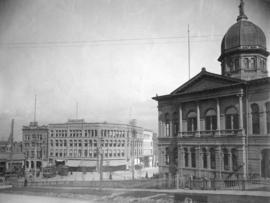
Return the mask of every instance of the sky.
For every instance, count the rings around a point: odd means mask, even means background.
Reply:
[[[50,123],[62,123],[71,118],[76,118],[76,103],[78,103],[78,118],[82,118],[89,122],[97,122],[128,123],[130,119],[136,119],[139,126],[157,131],[157,102],[151,99],[157,94],[161,95],[168,94],[188,80],[188,65],[187,28],[190,27],[191,67],[191,78],[199,73],[202,67],[206,67],[207,71],[220,74],[220,64],[217,60],[220,54],[220,46],[222,38],[230,26],[234,24],[239,13],[238,8],[239,0],[135,0],[0,0],[0,141],[9,137],[11,119],[15,118],[15,140],[21,140],[23,126],[34,120],[34,98],[37,94],[37,120],[40,125],[46,125]],[[245,12],[249,19],[263,29],[266,35],[268,51],[270,46],[270,0],[245,0]]]

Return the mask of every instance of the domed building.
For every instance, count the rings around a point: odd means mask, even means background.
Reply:
[[[190,180],[190,177],[200,178],[228,180],[241,178],[245,179],[256,178],[270,178],[270,80],[267,69],[267,58],[269,54],[266,45],[266,38],[262,29],[248,19],[244,11],[244,4],[242,0],[239,6],[239,15],[236,23],[231,26],[223,37],[221,44],[221,54],[218,59],[221,63],[221,75],[208,72],[204,67],[198,74],[169,94],[152,98],[158,102],[159,130],[158,140],[159,152],[159,171],[169,180],[176,180],[176,185],[185,180]]]
[[[250,80],[258,78],[267,77],[266,60],[269,53],[266,49],[266,38],[264,33],[261,28],[249,21],[243,10],[243,5],[240,8],[240,13],[235,24],[231,26],[223,38],[221,48],[221,54],[218,60],[221,62],[222,70],[222,75],[228,76],[245,80]]]

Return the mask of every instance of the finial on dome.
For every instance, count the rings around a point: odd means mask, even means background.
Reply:
[[[244,12],[244,1],[242,0],[240,0],[239,11],[239,16],[237,17],[237,21],[245,19],[248,19]]]

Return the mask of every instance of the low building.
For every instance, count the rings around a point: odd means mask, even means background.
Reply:
[[[98,168],[98,166],[101,161],[104,168],[113,166],[116,167],[122,167],[126,168],[131,166],[134,157],[135,164],[139,164],[139,161],[143,155],[142,144],[143,146],[142,128],[125,124],[103,123],[88,123],[81,119],[75,119],[73,120],[69,120],[65,123],[51,124],[48,125],[49,134],[48,139],[48,157],[51,164],[55,164],[63,162],[70,167],[79,167]]]

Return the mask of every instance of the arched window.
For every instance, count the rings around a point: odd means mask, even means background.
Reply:
[[[266,118],[267,132],[269,135],[270,131],[270,102],[268,102],[264,105],[266,105]]]
[[[229,158],[228,149],[224,148],[226,149],[223,149],[223,160],[224,170],[229,170]]]
[[[207,162],[207,151],[204,147],[202,150],[203,160],[203,168],[207,168],[208,167]]]
[[[184,148],[184,157],[185,163],[185,167],[188,167],[189,166],[189,162],[188,159],[189,161],[189,156],[188,149],[186,148]]]
[[[256,59],[255,58],[251,58],[250,61],[250,68],[252,69],[256,68]]]
[[[243,62],[244,66],[244,68],[248,69],[249,67],[249,59],[248,58],[244,58],[243,60],[244,64]]]
[[[212,148],[210,150],[210,167],[211,169],[215,169],[216,167],[216,161],[215,150],[216,149]]]
[[[238,113],[234,107],[231,107],[227,109],[225,113],[225,128],[229,130],[234,129],[239,129],[239,117]]]
[[[232,166],[233,171],[237,171],[238,169],[238,160],[237,162],[238,157],[237,150],[236,149],[232,149],[231,152]]]
[[[192,112],[189,113],[187,117],[187,130],[190,131],[196,131],[197,129],[197,115],[196,113],[192,111]]]
[[[195,168],[196,166],[196,151],[195,147],[192,147],[190,151],[191,153],[191,167]]]
[[[173,151],[173,160],[175,165],[177,166],[178,164],[178,149],[176,146]]]
[[[260,123],[259,112],[259,108],[258,104],[255,104],[255,103],[251,105],[252,121],[252,128],[253,134],[259,134],[260,132]]]
[[[170,148],[166,147],[165,152],[165,163],[167,166],[170,162],[169,149]]]
[[[205,129],[208,130],[216,130],[217,128],[217,120],[216,111],[212,109],[211,109],[206,112],[205,121]]]
[[[175,137],[177,136],[179,128],[179,123],[178,114],[179,113],[175,112],[173,114],[173,133]]]
[[[169,115],[167,112],[165,115],[165,136],[170,136],[170,126],[169,119]]]

